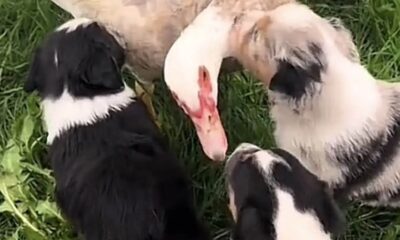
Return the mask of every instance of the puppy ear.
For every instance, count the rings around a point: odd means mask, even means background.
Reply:
[[[324,226],[332,233],[336,235],[342,234],[345,230],[346,224],[346,219],[344,214],[334,199],[333,192],[328,186],[325,182],[322,183],[324,194],[323,201],[321,211],[322,211],[323,219]]]
[[[272,222],[264,221],[267,219],[261,219],[261,218],[257,209],[251,207],[244,209],[240,210],[237,222],[233,232],[233,240],[272,240],[275,233]]]
[[[116,60],[110,54],[107,49],[101,48],[96,48],[87,63],[86,69],[83,72],[82,80],[88,85],[93,88],[99,89],[112,90],[118,90],[123,88],[124,86],[120,69]]]
[[[28,71],[27,78],[24,85],[23,90],[29,93],[30,93],[38,89],[39,78],[43,77],[41,74],[41,66],[42,64],[40,58],[41,51],[39,48],[35,50],[31,63],[30,69]]]
[[[335,41],[340,50],[352,61],[358,63],[360,62],[360,58],[358,50],[354,42],[352,33],[345,26],[341,19],[333,17],[332,17],[328,19],[329,24],[334,28],[336,32]]]

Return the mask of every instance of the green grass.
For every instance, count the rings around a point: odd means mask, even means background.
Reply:
[[[41,126],[37,97],[25,95],[21,87],[27,72],[32,50],[43,38],[45,34],[69,17],[47,0],[0,0],[0,239],[75,239],[74,234],[61,216],[53,201],[54,181],[46,159],[45,133]],[[366,0],[352,1],[314,0],[308,1],[317,12],[325,16],[334,16],[341,17],[354,33],[364,63],[376,77],[390,81],[400,80],[400,0]],[[227,200],[223,187],[222,168],[205,159],[193,130],[189,122],[173,102],[162,83],[159,83],[156,94],[156,106],[161,116],[163,124],[163,132],[169,137],[171,146],[183,160],[194,181],[197,205],[200,213],[213,232],[215,239],[227,239],[229,232],[229,216],[226,206]],[[221,80],[220,89],[220,108],[229,139],[231,151],[239,142],[248,141],[267,147],[274,146],[272,134],[273,124],[268,117],[265,94],[256,81],[244,74],[238,74]],[[339,239],[373,239],[394,240],[400,238],[400,211],[396,210],[367,208],[359,205],[351,205],[348,211],[348,231]]]

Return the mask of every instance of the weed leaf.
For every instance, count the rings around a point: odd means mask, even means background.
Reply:
[[[7,240],[19,240],[20,239],[19,236],[19,229],[20,231],[19,227],[14,233],[14,234],[6,239]]]
[[[33,240],[47,240],[49,239],[44,236],[44,235],[39,232],[35,231],[28,227],[24,227],[23,230],[24,234],[26,237],[26,239]]]
[[[24,118],[22,126],[22,128],[19,139],[26,145],[24,146],[29,146],[29,141],[33,133],[34,129],[34,120],[33,120],[31,115],[29,114],[27,114]]]
[[[20,175],[22,171],[20,163],[22,157],[20,154],[18,146],[17,146],[13,140],[10,140],[10,141],[0,161],[0,165],[6,173],[9,173],[15,175]]]
[[[8,202],[4,201],[4,202],[0,204],[0,213],[8,212],[12,213],[13,212],[13,208],[11,206]]]
[[[58,219],[62,220],[61,214],[60,216],[56,203],[55,205],[55,202],[51,202],[47,200],[45,201],[39,201],[39,202],[35,210],[40,214],[44,215],[51,218],[52,217],[58,218]]]
[[[2,174],[4,175],[0,175],[0,187],[4,186],[4,188],[13,187],[11,186],[16,186],[18,183],[18,179],[15,175],[7,174]],[[1,187],[0,189],[1,191]]]

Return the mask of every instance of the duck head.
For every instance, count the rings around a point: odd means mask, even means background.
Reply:
[[[218,76],[223,59],[228,56],[228,40],[229,32],[232,22],[222,16],[218,7],[210,6],[201,12],[197,17],[181,34],[180,36],[170,49],[166,57],[164,68],[164,79],[176,102],[183,110],[193,123],[205,154],[214,161],[224,161],[228,145],[227,138],[220,117],[217,107],[218,103]]]

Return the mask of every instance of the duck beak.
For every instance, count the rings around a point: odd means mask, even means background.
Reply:
[[[190,116],[195,126],[196,130],[198,136],[204,152],[211,159],[215,161],[224,161],[226,154],[228,145],[227,142],[227,138],[219,116],[218,110],[212,112],[204,111],[201,117],[194,117]]]

